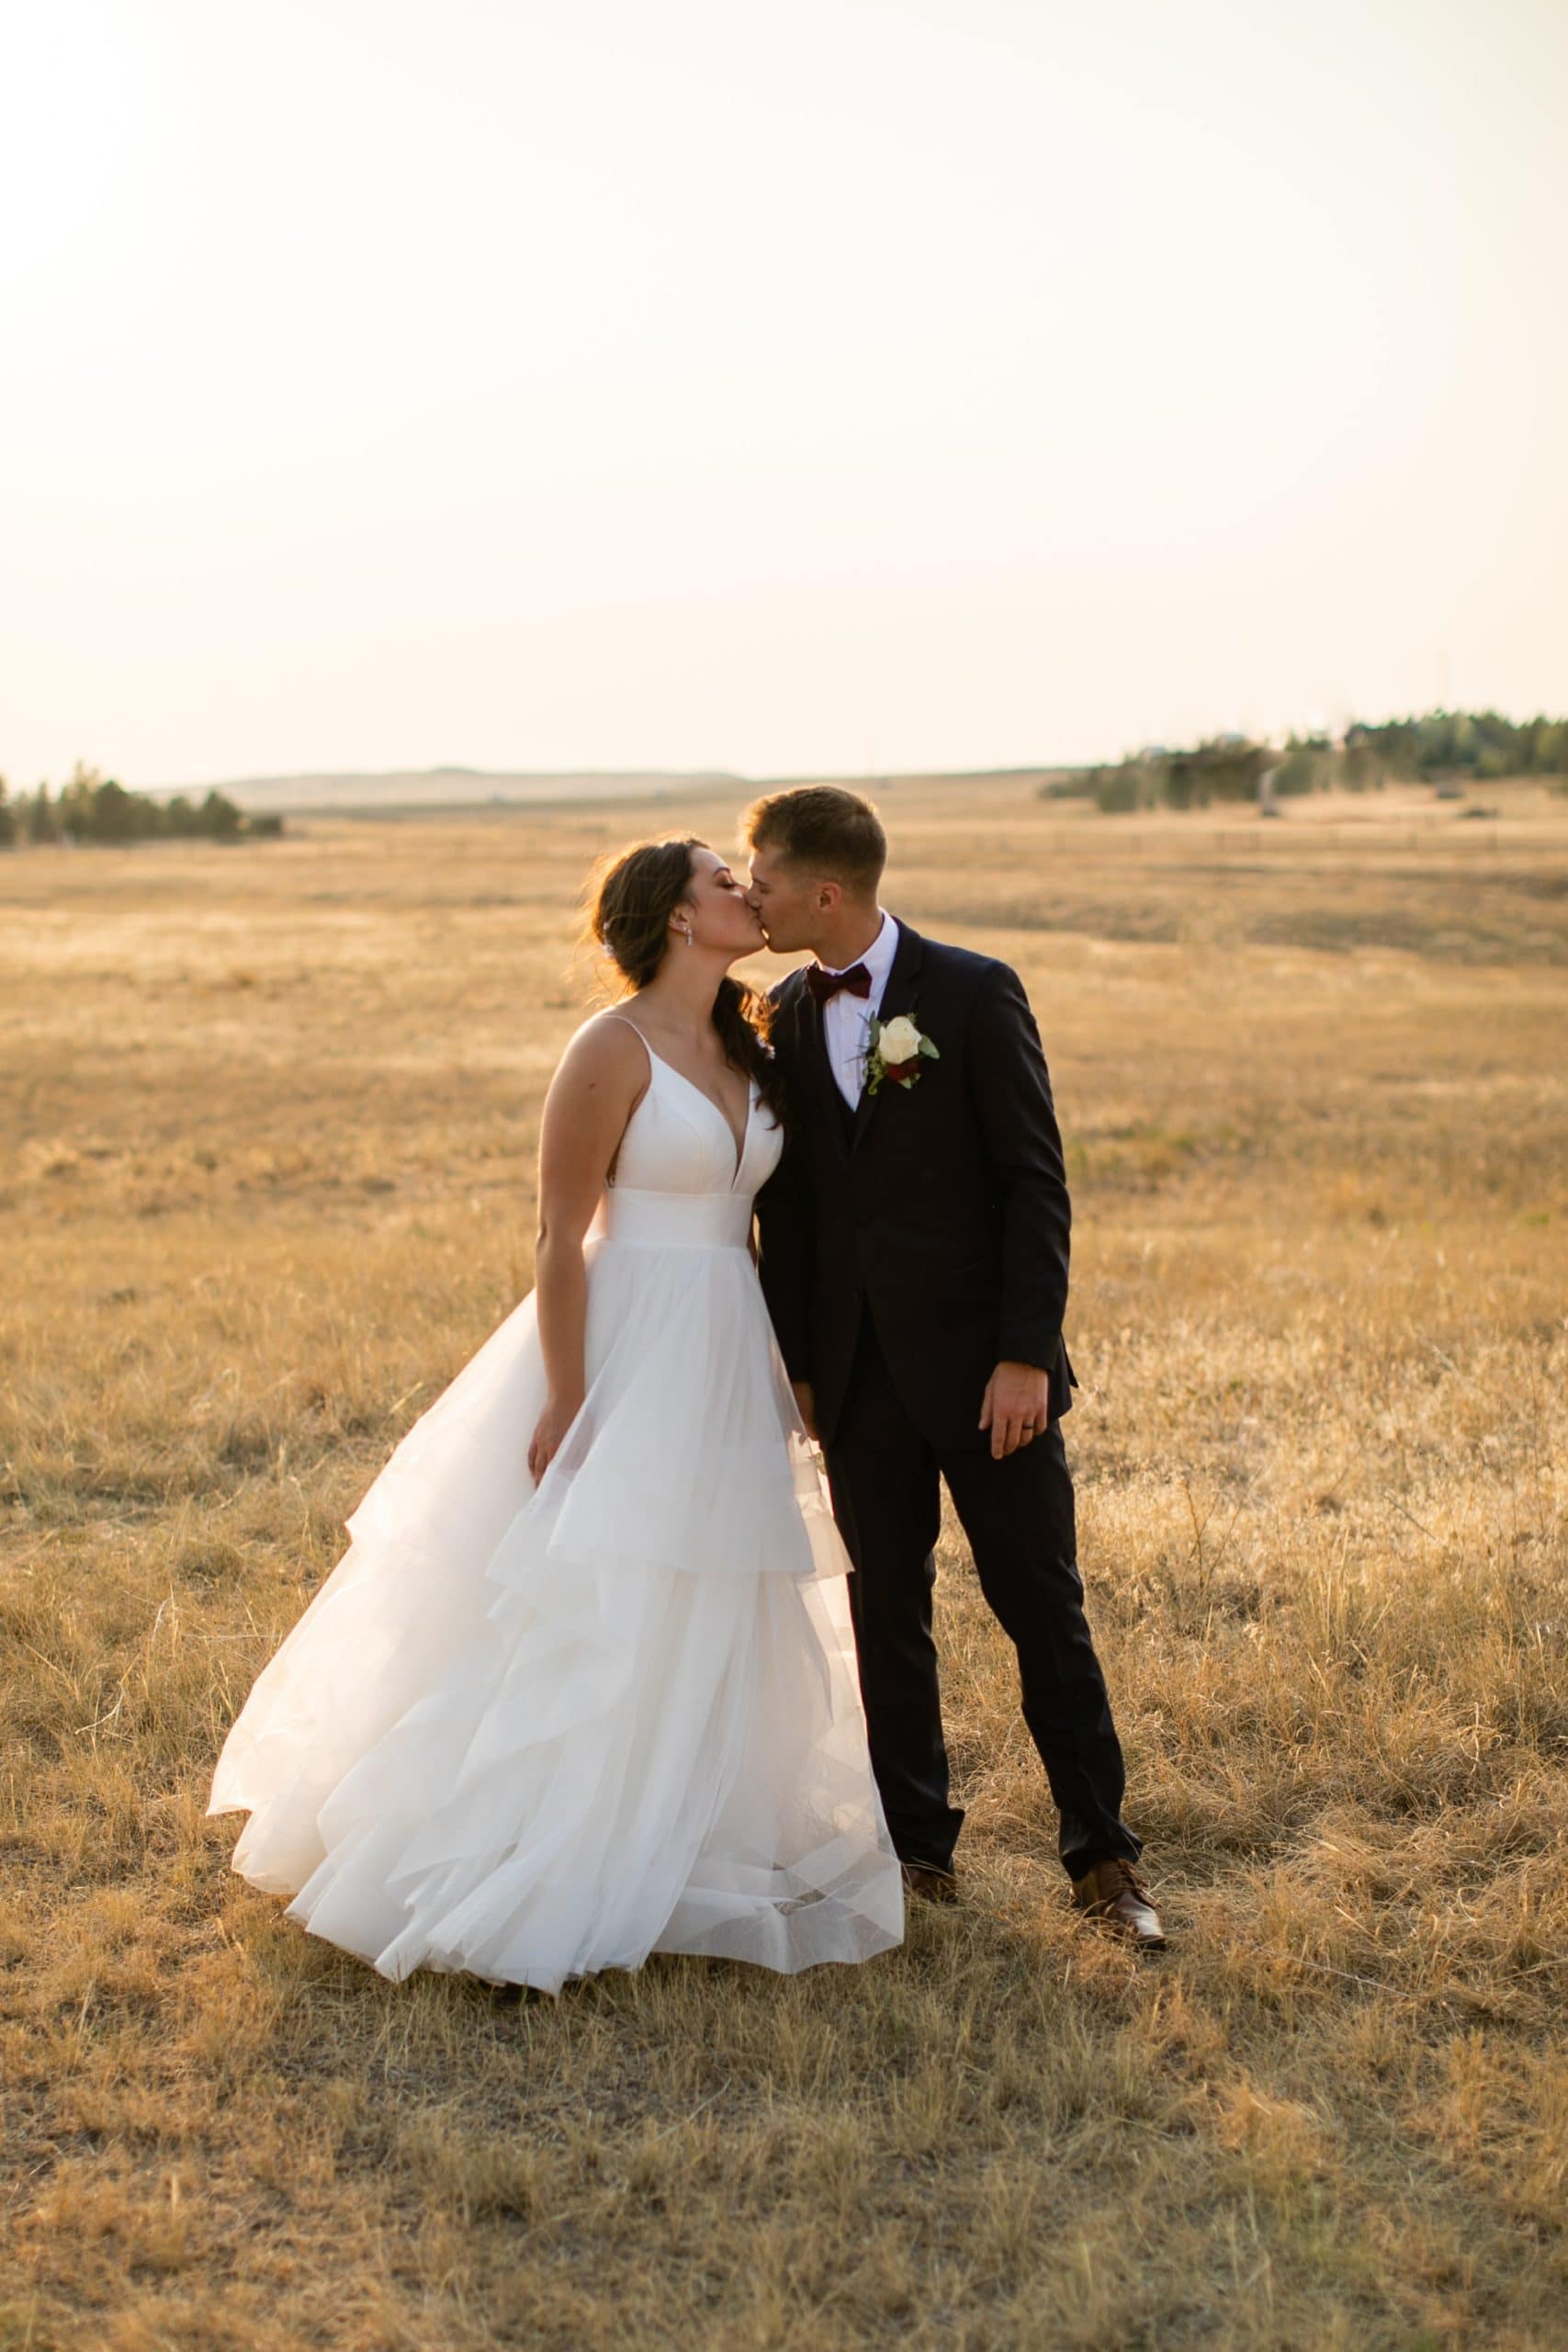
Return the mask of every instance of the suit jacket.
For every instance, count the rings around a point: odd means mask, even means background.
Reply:
[[[907,1090],[888,1078],[851,1114],[832,1078],[819,1012],[799,969],[773,990],[773,1045],[786,1081],[792,1117],[780,1165],[757,1197],[760,1275],[789,1375],[814,1385],[819,1432],[829,1444],[841,1409],[863,1311],[869,1307],[893,1382],[916,1425],[936,1448],[989,1445],[977,1425],[986,1385],[998,1360],[1024,1361],[1048,1372],[1051,1419],[1068,1409],[1074,1377],[1061,1334],[1068,1291],[1070,1211],[1062,1146],[1038,1031],[1019,977],[1000,961],[930,940],[903,926],[879,1017],[910,1014],[939,1051]]]

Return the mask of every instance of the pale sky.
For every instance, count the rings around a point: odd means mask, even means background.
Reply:
[[[1222,728],[1276,729],[1450,704],[1568,709],[1568,5],[1557,0],[10,0],[0,19],[0,773],[23,786],[86,757],[131,785],[451,763],[494,768],[724,767],[759,775],[1092,760]]]

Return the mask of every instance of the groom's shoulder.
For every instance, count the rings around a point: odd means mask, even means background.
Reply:
[[[921,959],[925,973],[974,994],[1011,982],[1017,985],[1017,974],[1002,959],[920,934]]]

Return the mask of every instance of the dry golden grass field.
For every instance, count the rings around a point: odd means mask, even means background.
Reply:
[[[0,1895],[1,2348],[214,2352],[563,2352],[1234,2347],[1551,2347],[1568,2343],[1568,802],[1493,788],[1494,819],[1405,793],[1253,818],[1101,819],[1042,804],[1021,785],[901,782],[881,795],[897,849],[887,901],[931,932],[1003,954],[1025,974],[1044,1032],[1076,1185],[1073,1353],[1086,1385],[1068,1424],[1088,1581],[1172,1951],[1142,1964],[1073,1922],[1004,1647],[950,1538],[939,1597],[969,1899],[915,1917],[901,1952],[787,1982],[728,1966],[671,1961],[517,2003],[468,1980],[422,1975],[400,1988],[295,1928],[227,1868],[240,1820],[203,1818],[212,1759],[252,1678],[339,1553],[342,1521],[394,1443],[528,1284],[541,1090],[592,978],[570,954],[573,903],[590,855],[651,825],[734,841],[733,804],[311,823],[278,844],[19,854],[0,862],[3,1891]]]

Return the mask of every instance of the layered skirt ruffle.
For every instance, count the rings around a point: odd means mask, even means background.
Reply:
[[[219,1759],[209,1812],[248,1811],[232,1865],[256,1886],[289,1896],[288,1916],[399,1980],[422,1965],[556,1991],[570,1976],[640,1963],[651,1951],[706,1953],[792,1972],[824,1961],[861,1961],[901,1939],[902,1889],[866,1754],[841,1545],[744,1249],[647,1246],[601,1239],[589,1243],[586,1402],[536,1490],[525,1457],[547,1393],[532,1296],[515,1308],[406,1436],[348,1521],[351,1545],[255,1683]]]

